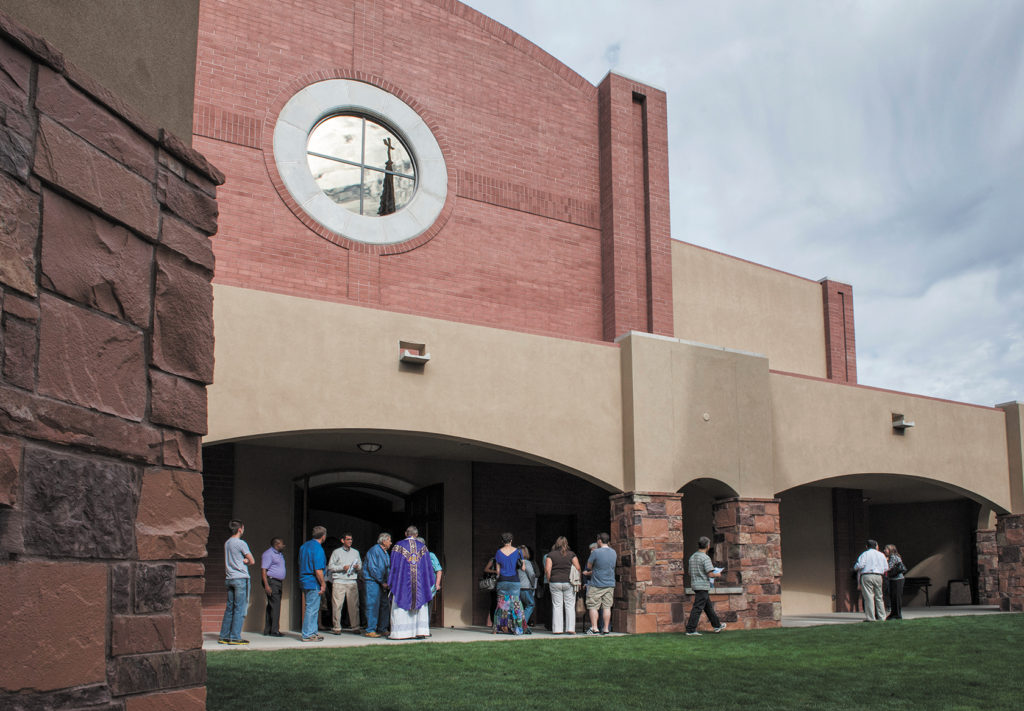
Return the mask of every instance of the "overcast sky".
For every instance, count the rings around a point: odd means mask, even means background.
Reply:
[[[854,285],[859,383],[988,405],[1024,397],[1024,1],[788,0],[784,2],[681,0],[469,0],[468,4],[520,33],[596,85],[611,70],[668,91],[672,237],[813,279],[826,277]]]

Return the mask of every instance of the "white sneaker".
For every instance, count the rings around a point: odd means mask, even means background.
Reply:
[[[686,636],[702,636],[702,633],[698,632],[694,631],[696,632],[685,632]]]
[[[727,624],[723,623],[718,627],[712,629],[713,633],[721,633],[724,629],[725,631]]]

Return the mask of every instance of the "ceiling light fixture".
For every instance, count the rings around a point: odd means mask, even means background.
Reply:
[[[362,443],[357,443],[357,448],[366,453],[374,453],[378,451],[382,448],[382,444],[371,442],[366,442]]]

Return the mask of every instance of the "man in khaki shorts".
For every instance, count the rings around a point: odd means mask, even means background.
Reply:
[[[590,626],[586,631],[586,635],[609,634],[615,579],[616,552],[610,546],[610,535],[606,532],[602,532],[597,535],[597,547],[591,551],[584,574],[590,577],[586,595],[586,606],[589,612]],[[598,610],[601,610],[602,626],[598,630]]]

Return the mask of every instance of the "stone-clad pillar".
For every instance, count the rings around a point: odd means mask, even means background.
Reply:
[[[682,496],[674,493],[626,492],[611,497],[611,537],[618,556],[615,601],[613,609],[613,629],[629,633],[670,632],[684,629],[686,608],[684,590],[685,558],[682,528]]]
[[[1002,611],[1020,612],[1024,611],[1024,514],[1006,514],[997,517],[996,541],[998,552],[998,585],[999,603]]]
[[[712,557],[716,562],[725,562],[726,569],[718,585],[725,587],[741,586],[744,594],[731,597],[729,611],[735,613],[735,621],[743,628],[779,627],[781,623],[781,583],[782,573],[779,501],[775,499],[732,498],[714,503],[714,551]],[[723,619],[731,620],[731,614]]]
[[[200,621],[207,531],[203,510],[200,445],[206,429],[206,387],[212,380],[213,359],[211,234],[216,231],[216,187],[224,177],[200,155],[163,130],[147,124],[122,103],[69,64],[52,47],[0,14],[0,270],[0,595],[4,612],[0,642],[0,708],[204,709],[206,668]]]
[[[999,605],[999,586],[998,549],[995,529],[980,529],[975,532],[978,582],[978,603],[982,605]]]

